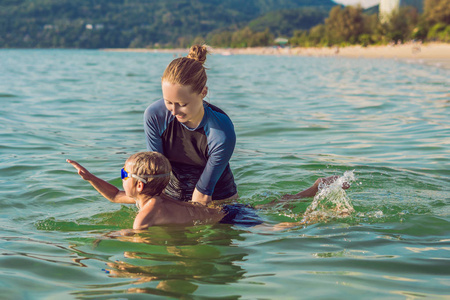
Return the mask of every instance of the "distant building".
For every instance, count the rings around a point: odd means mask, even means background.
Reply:
[[[400,0],[381,0],[380,3],[379,8],[379,12],[380,22],[384,23],[388,22],[392,14],[399,9],[400,5]]]
[[[423,12],[423,4],[424,0],[381,0],[379,6],[379,14],[380,20],[383,24],[384,23],[388,22],[392,14],[396,11],[398,11],[401,6],[410,6],[415,7],[418,11],[419,13]]]
[[[288,43],[288,39],[280,37],[279,37],[275,39],[274,42],[276,44],[282,46],[286,45]]]

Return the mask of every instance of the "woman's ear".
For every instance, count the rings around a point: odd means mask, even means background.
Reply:
[[[208,86],[207,88],[206,84],[201,93],[203,99],[204,98],[205,98],[207,94],[208,90]]]

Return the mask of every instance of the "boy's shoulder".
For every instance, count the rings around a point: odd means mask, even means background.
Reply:
[[[180,221],[175,217],[180,215],[180,213],[183,209],[183,204],[176,200],[173,200],[167,197],[163,196],[153,196],[140,210],[135,219],[134,227],[141,227],[142,229],[147,228],[152,226],[163,225],[176,224]]]
[[[148,201],[140,210],[135,219],[133,226],[134,229],[145,229],[151,226],[157,225],[157,218],[156,218],[158,214],[157,212],[159,207],[159,202],[161,201],[158,197],[154,197]]]

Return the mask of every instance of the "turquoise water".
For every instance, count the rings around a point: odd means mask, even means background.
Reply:
[[[0,50],[0,285],[1,299],[142,299],[146,298],[219,299],[337,299],[386,298],[391,299],[450,298],[450,70],[395,60],[259,56],[213,56],[208,57],[210,102],[219,106],[229,114],[235,125],[238,141],[231,163],[237,182],[241,202],[265,206],[257,212],[268,223],[267,229],[220,225],[182,228],[156,227],[136,236],[122,236],[116,231],[131,228],[136,208],[109,203],[79,177],[65,159],[76,159],[95,174],[120,187],[120,169],[128,155],[145,149],[142,121],[144,108],[161,96],[160,76],[174,55],[157,53],[121,53],[73,50]],[[333,218],[314,224],[270,231],[270,224],[299,221],[312,200],[285,202],[277,201],[282,194],[296,192],[311,185],[318,177],[342,174],[352,170],[356,179],[346,194],[355,211],[350,217]]]

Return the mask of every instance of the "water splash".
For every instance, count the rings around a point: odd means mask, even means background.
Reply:
[[[350,186],[355,180],[354,171],[346,171],[343,176],[339,177],[333,182],[328,184],[323,182],[319,184],[319,190],[313,201],[306,210],[303,217],[302,222],[309,223],[327,221],[331,219],[347,217],[355,211],[345,191],[342,187],[347,185]]]

